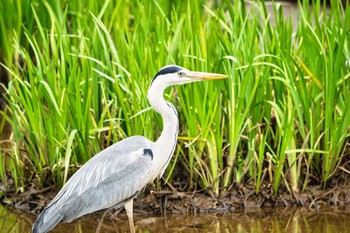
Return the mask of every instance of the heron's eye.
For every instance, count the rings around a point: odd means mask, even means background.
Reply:
[[[182,77],[186,74],[184,72],[180,71],[179,73],[178,71],[178,76],[181,77]]]

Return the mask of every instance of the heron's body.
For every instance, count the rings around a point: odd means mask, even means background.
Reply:
[[[41,214],[34,229],[44,229],[37,232],[45,232],[53,227],[60,222],[69,222],[81,216],[100,210],[109,208],[113,206],[117,207],[123,205],[124,201],[134,196],[140,191],[140,187],[144,187],[151,179],[152,161],[152,155],[144,153],[143,149],[150,149],[153,143],[144,137],[139,136],[135,136],[126,139],[107,148],[96,155],[91,159],[72,176],[57,195]],[[127,182],[133,177],[139,177],[140,173],[144,175],[146,179],[135,179],[132,183]],[[129,163],[125,164],[123,156],[128,156]]]
[[[43,233],[47,232],[53,228],[60,222],[69,222],[81,216],[97,211],[113,207],[120,207],[124,205],[128,214],[131,230],[134,231],[132,217],[132,200],[146,185],[154,180],[157,176],[161,176],[166,168],[173,154],[176,144],[178,132],[178,119],[176,110],[172,104],[164,100],[163,95],[164,89],[173,84],[180,84],[191,82],[193,80],[183,78],[182,80],[179,72],[190,72],[182,67],[174,66],[166,66],[160,70],[152,81],[149,89],[148,96],[149,101],[154,110],[161,114],[163,119],[163,130],[161,135],[157,141],[153,142],[146,138],[141,136],[136,136],[130,137],[110,146],[93,157],[72,176],[57,195],[43,211],[33,225],[33,233]],[[218,78],[224,78],[224,75],[212,74],[211,79]],[[195,74],[204,74],[209,75],[208,73],[192,73]],[[194,82],[200,80],[193,78]]]

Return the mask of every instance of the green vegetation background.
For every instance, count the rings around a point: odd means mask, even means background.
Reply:
[[[0,52],[2,69],[7,71],[10,81],[6,91],[7,109],[2,112],[1,131],[6,120],[11,124],[13,132],[11,145],[0,149],[0,173],[2,181],[7,184],[8,174],[12,175],[18,192],[34,181],[40,188],[52,184],[63,185],[72,173],[100,150],[126,137],[138,134],[154,140],[161,132],[162,120],[148,105],[147,88],[155,73],[164,65],[176,64],[192,70],[209,71],[228,74],[230,78],[224,81],[192,84],[167,90],[164,96],[177,106],[181,123],[178,146],[174,157],[165,175],[165,181],[176,179],[180,173],[189,181],[188,190],[205,189],[212,195],[224,193],[235,184],[253,184],[257,194],[265,183],[276,196],[282,186],[291,192],[303,191],[311,184],[321,184],[325,188],[332,177],[340,173],[349,173],[350,77],[350,8],[345,8],[333,0],[329,9],[319,1],[312,1],[312,11],[306,1],[299,5],[296,23],[282,12],[282,4],[276,4],[270,14],[265,4],[259,1],[247,4],[242,1],[119,1],[115,0],[97,1],[30,1],[10,0],[0,2]]]

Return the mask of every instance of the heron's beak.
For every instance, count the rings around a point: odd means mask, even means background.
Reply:
[[[215,73],[199,72],[189,72],[186,76],[192,79],[197,80],[212,80],[223,79],[228,77],[228,75],[219,74]]]

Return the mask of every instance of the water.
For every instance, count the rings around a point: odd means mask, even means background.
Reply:
[[[221,233],[236,232],[240,233],[247,232],[257,233],[268,232],[291,232],[295,233],[308,232],[316,233],[321,232],[330,233],[343,232],[341,233],[350,232],[350,206],[344,207],[321,207],[318,211],[305,208],[270,208],[238,210],[234,212],[226,213],[197,214],[193,215],[168,215],[163,217],[159,216],[147,216],[135,213],[135,218],[136,232],[184,232],[188,233],[207,232]],[[15,210],[0,206],[0,233],[23,233],[30,232],[32,222],[35,220],[36,216],[28,214],[21,213]],[[62,233],[76,233],[80,232],[87,233],[95,233],[102,214],[95,214],[89,216],[83,217],[69,224],[60,224],[51,232]],[[109,217],[104,220],[100,232],[129,232],[128,220],[123,212],[113,219]]]

